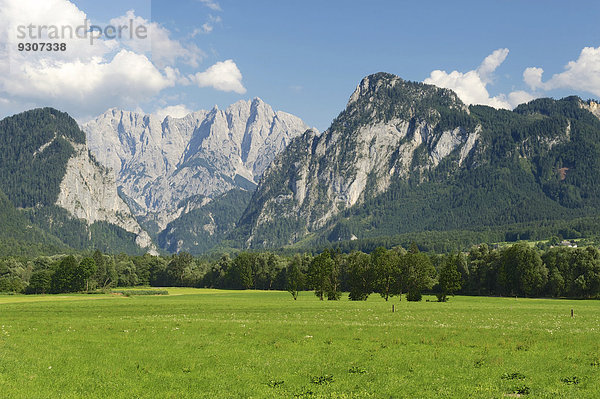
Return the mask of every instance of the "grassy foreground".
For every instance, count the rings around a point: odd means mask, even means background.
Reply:
[[[375,295],[365,302],[321,302],[311,293],[302,293],[295,303],[287,292],[242,292],[169,288],[169,296],[68,295],[64,296],[0,296],[0,395],[4,398],[80,398],[84,397],[139,398],[488,398],[516,397],[541,398],[600,398],[600,301],[583,301],[455,297],[447,303],[394,301],[387,303]],[[391,312],[391,303],[396,305],[396,313]]]

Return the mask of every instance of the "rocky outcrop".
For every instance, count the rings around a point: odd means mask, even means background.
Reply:
[[[592,113],[595,116],[600,119],[600,103],[591,100],[586,102],[580,101],[580,104],[581,108],[585,109]]]
[[[75,155],[69,159],[63,179],[60,185],[60,191],[56,204],[65,209],[74,217],[85,220],[90,224],[99,221],[107,222],[118,226],[129,232],[136,234],[136,242],[140,247],[148,250],[152,253],[157,253],[148,234],[142,229],[123,200],[119,197],[114,177],[110,171],[96,162],[90,155],[86,146],[72,143],[75,150]]]

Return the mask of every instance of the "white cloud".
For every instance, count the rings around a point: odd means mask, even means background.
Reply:
[[[492,54],[488,55],[477,69],[477,73],[481,80],[485,83],[491,83],[493,79],[493,74],[498,67],[504,62],[510,51],[506,48],[495,50]]]
[[[179,104],[157,109],[153,114],[157,116],[159,119],[163,120],[166,116],[170,116],[174,118],[181,118],[191,113],[192,112],[187,106],[183,104]]]
[[[505,59],[508,54],[508,49],[498,49],[484,59],[482,63],[476,70],[472,70],[465,73],[457,71],[448,72],[440,70],[435,70],[431,72],[430,77],[424,80],[424,83],[430,84],[454,90],[462,101],[466,104],[479,104],[488,105],[497,108],[511,108],[505,97],[501,95],[495,97],[491,97],[486,87],[488,83],[492,80],[493,74],[496,69]]]
[[[218,16],[209,15],[208,21],[206,23],[202,24],[200,28],[198,28],[194,29],[191,35],[192,39],[193,38],[200,34],[207,34],[211,33],[214,29],[215,25],[220,24],[222,21],[222,17]]]
[[[74,29],[92,19],[69,0],[24,1],[20,0],[0,0],[0,90],[0,116],[40,106],[52,106],[63,110],[80,119],[94,116],[112,107],[133,109],[145,102],[154,100],[165,89],[180,85],[190,85],[193,81],[200,87],[213,87],[218,90],[244,93],[241,73],[233,61],[229,60],[215,65],[196,75],[181,75],[178,63],[185,63],[196,69],[205,55],[197,46],[176,40],[167,28],[138,16],[132,11],[110,20],[108,24],[116,26],[128,24],[132,20],[134,26],[145,26],[148,30],[148,39],[124,35],[119,39],[98,38],[91,45],[89,39],[81,39],[76,36],[59,39],[67,44],[67,52],[29,52],[7,51],[19,42],[30,41],[18,38],[17,26],[65,26]],[[220,17],[208,16],[211,26],[221,21]],[[206,6],[212,9],[220,8],[216,2],[206,1]],[[168,112],[177,112],[183,108],[171,108]],[[48,38],[48,28],[40,39]]]
[[[526,84],[533,90],[539,89],[543,87],[542,79],[543,69],[541,68],[530,67],[525,69],[523,73],[523,79]]]
[[[3,113],[14,112],[37,106],[53,106],[66,111],[77,117],[87,116],[100,113],[110,107],[130,107],[150,99],[164,89],[172,86],[177,82],[178,70],[167,67],[161,71],[144,54],[126,50],[115,40],[95,40],[91,45],[89,40],[70,35],[70,29],[65,29],[67,36],[59,40],[67,44],[67,52],[6,52],[0,59],[0,96],[6,100],[2,105]],[[8,27],[5,36],[9,46],[16,46],[17,42],[31,41],[19,38],[18,25],[69,27],[74,30],[80,26],[84,26],[89,17],[72,3],[65,0],[47,0],[40,2],[13,0],[4,0],[0,21],[0,25]],[[48,37],[50,28],[42,30],[43,37]]]
[[[569,89],[587,92],[600,97],[600,47],[596,48],[592,47],[584,47],[577,60],[569,62],[565,67],[565,71],[561,73],[555,74],[546,82],[542,82],[543,69],[534,67],[527,68],[523,74],[525,82],[534,90],[539,89],[546,90],[559,89]]]
[[[246,90],[242,83],[242,75],[234,61],[230,59],[222,62],[218,62],[203,72],[199,72],[189,77],[189,79],[200,87],[211,87],[218,90],[227,92],[231,91],[240,94],[244,94]]]
[[[520,90],[518,91],[514,91],[508,94],[508,102],[514,107],[515,107],[520,104],[526,103],[531,101],[538,97],[530,93],[525,91]]]
[[[535,96],[523,91],[515,91],[508,94],[500,94],[496,96],[491,96],[487,89],[487,85],[493,82],[495,70],[504,62],[509,53],[508,49],[504,48],[495,50],[494,52],[486,57],[477,69],[466,72],[453,71],[449,73],[441,70],[434,70],[423,83],[432,84],[437,86],[454,90],[461,100],[467,105],[476,104],[487,105],[496,108],[511,109],[523,102],[530,101]]]
[[[52,60],[67,60],[80,59],[104,55],[114,50],[116,43],[112,41],[94,41],[93,45],[90,45],[89,33],[87,38],[78,38],[77,34],[83,34],[88,16],[71,2],[64,0],[46,0],[42,2],[14,0],[2,0],[0,16],[0,25],[3,29],[7,45],[15,49],[18,43],[26,42],[43,41],[49,37],[50,26],[56,27],[61,42],[67,44],[67,51],[52,53]],[[49,57],[45,52],[30,52],[26,55],[28,60]],[[9,61],[13,61],[19,58],[20,53],[12,50]],[[25,37],[20,37],[21,33],[25,33]],[[32,28],[30,32],[29,28],[30,24]]]
[[[166,88],[174,86],[173,74],[163,74],[143,55],[126,50],[122,50],[107,62],[96,56],[88,61],[75,60],[70,62],[53,63],[44,61],[37,63],[23,63],[18,70],[11,68],[11,76],[0,78],[0,91],[10,94],[13,99],[23,102],[35,102],[44,105],[50,105],[65,109],[78,115],[94,113],[99,113],[110,107],[120,107],[135,106],[140,102],[148,100]]]
[[[171,38],[169,31],[157,23],[149,21],[141,17],[135,15],[134,10],[130,10],[124,15],[110,20],[110,24],[114,26],[128,26],[132,20],[134,26],[142,26],[148,29],[148,33],[146,38],[141,38],[129,35],[124,35],[120,41],[123,45],[132,50],[140,53],[147,54],[157,66],[162,67],[175,64],[179,59],[183,60],[186,64],[197,67],[202,60],[204,54],[198,47],[193,44],[184,45],[180,42]]]
[[[222,10],[219,4],[213,0],[198,0],[207,7],[214,11],[222,11]]]

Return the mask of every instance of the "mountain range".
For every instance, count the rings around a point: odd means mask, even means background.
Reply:
[[[539,234],[588,234],[597,223],[600,206],[600,104],[574,97],[535,100],[512,111],[465,105],[453,91],[421,83],[410,82],[385,72],[364,77],[350,98],[347,105],[326,131],[319,133],[291,114],[275,111],[260,99],[240,101],[223,110],[198,111],[178,119],[112,109],[80,127],[68,115],[49,108],[29,111],[0,121],[0,212],[13,227],[0,241],[7,244],[10,237],[21,237],[56,250],[94,248],[128,252],[185,251],[198,254],[221,248],[303,248],[419,234],[495,231],[502,235],[519,230],[517,238],[534,229]]]
[[[249,101],[239,101],[223,111],[216,107],[209,111],[198,111],[181,118],[164,117],[112,109],[80,127],[68,115],[49,108],[30,111],[4,119],[0,128],[0,150],[2,154],[0,184],[11,203],[49,234],[56,233],[58,242],[77,249],[99,246],[90,232],[98,222],[133,234],[135,246],[139,249],[156,253],[156,242],[169,251],[209,249],[234,228],[264,170],[272,160],[290,141],[308,128],[299,118],[281,111],[276,112],[259,98]],[[40,192],[44,201],[22,201],[18,194],[23,190]],[[77,231],[88,240],[60,239],[71,234],[67,226],[74,223],[78,225]],[[22,162],[32,166],[32,176],[22,173]],[[52,185],[43,178],[50,170],[52,175]]]

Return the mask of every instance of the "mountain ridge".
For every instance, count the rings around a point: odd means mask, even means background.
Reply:
[[[296,139],[275,160],[266,172],[239,224],[237,238],[243,247],[260,248],[292,245],[309,237],[315,237],[319,243],[430,230],[456,230],[540,220],[590,216],[600,207],[593,198],[595,174],[600,172],[595,159],[600,157],[600,148],[595,144],[600,133],[599,118],[586,108],[596,109],[593,104],[571,96],[562,100],[541,99],[519,106],[513,111],[496,110],[485,106],[466,106],[453,91],[421,83],[409,82],[390,74],[380,73],[363,78],[345,108],[322,135],[307,133]],[[556,178],[559,170],[566,176],[561,180]],[[567,156],[572,164],[562,165]]]

